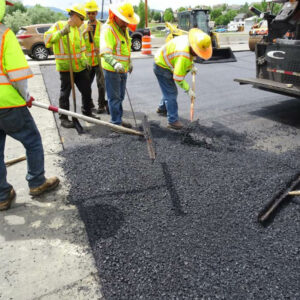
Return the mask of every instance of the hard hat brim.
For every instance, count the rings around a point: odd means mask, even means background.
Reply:
[[[71,11],[82,16],[82,17],[86,18],[86,15],[83,14],[78,11],[75,11],[77,10],[67,8],[66,10],[67,12],[71,12]]]
[[[134,13],[133,17],[127,18],[120,13],[115,6],[111,6],[109,9],[113,14],[123,21],[129,24],[133,25],[137,25],[140,21],[140,17],[136,14]]]
[[[189,31],[189,42],[193,50],[197,55],[198,56],[203,59],[206,60],[210,59],[212,55],[213,50],[212,48],[212,44],[211,46],[204,50],[202,50],[197,47],[196,40],[193,29]]]
[[[15,5],[11,2],[7,1],[6,1],[6,5],[13,6]]]
[[[98,9],[90,9],[86,8],[86,10],[85,8],[86,12],[97,12],[100,10]]]

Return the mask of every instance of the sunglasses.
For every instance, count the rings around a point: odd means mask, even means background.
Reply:
[[[87,12],[88,15],[96,15],[98,13],[96,12]]]

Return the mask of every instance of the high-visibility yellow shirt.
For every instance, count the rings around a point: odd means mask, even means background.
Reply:
[[[130,62],[131,46],[131,39],[127,28],[125,34],[118,25],[113,21],[109,21],[103,25],[100,36],[100,55],[107,54],[111,54],[118,62],[122,64],[126,72],[128,71]],[[115,72],[114,68],[104,60],[103,56],[101,59],[103,69],[110,71]]]
[[[155,63],[159,66],[166,69],[170,70],[173,74],[173,79],[178,83],[184,80],[187,73],[191,70],[193,63],[193,58],[189,50],[190,46],[189,41],[187,35],[183,35],[174,38],[164,45],[159,50],[155,56]],[[186,90],[190,87],[186,87],[182,87]]]
[[[18,107],[26,105],[26,102],[16,89],[14,87],[11,83],[15,82],[33,77],[32,71],[29,67],[20,45],[15,35],[11,30],[0,23],[0,109]]]
[[[56,70],[62,72],[69,71],[69,55],[67,39],[67,35],[61,36],[60,31],[64,28],[68,21],[57,21],[44,35],[44,41],[47,48],[53,47],[53,52],[55,56],[56,64]],[[69,35],[72,61],[72,67],[74,72],[80,72],[86,68],[86,63],[87,59],[85,53],[86,48],[84,39],[82,36],[82,32],[77,26],[71,26]]]
[[[94,35],[94,43],[91,43],[89,35],[94,33],[93,32],[85,34],[84,37],[86,48],[86,55],[89,62],[89,65],[94,66],[98,65],[97,55],[95,51],[97,50],[99,51],[100,36],[100,32],[101,28],[102,25],[100,21],[95,21],[97,22]],[[83,25],[83,29],[82,31],[86,29],[88,26],[88,21],[84,21],[86,22]]]

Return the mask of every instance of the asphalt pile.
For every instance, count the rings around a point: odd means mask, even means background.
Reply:
[[[173,132],[152,124],[152,132],[156,144],[157,160],[152,164],[148,157],[145,140],[126,135],[108,136],[105,142],[66,150],[63,154],[65,158],[63,166],[71,184],[69,201],[77,206],[84,222],[99,273],[103,294],[106,299],[279,299],[300,299],[300,213],[299,204],[292,202],[279,212],[273,222],[266,228],[257,223],[257,215],[266,203],[288,184],[299,170],[299,152],[280,155],[252,149],[252,142],[246,134],[238,134],[219,124],[207,127],[194,123],[182,132]]]

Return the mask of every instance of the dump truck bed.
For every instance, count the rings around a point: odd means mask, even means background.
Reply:
[[[294,97],[300,98],[300,87],[292,85],[293,84],[286,84],[266,79],[252,78],[238,78],[233,80],[242,84],[251,84],[256,88],[264,90],[281,94],[289,96]]]

